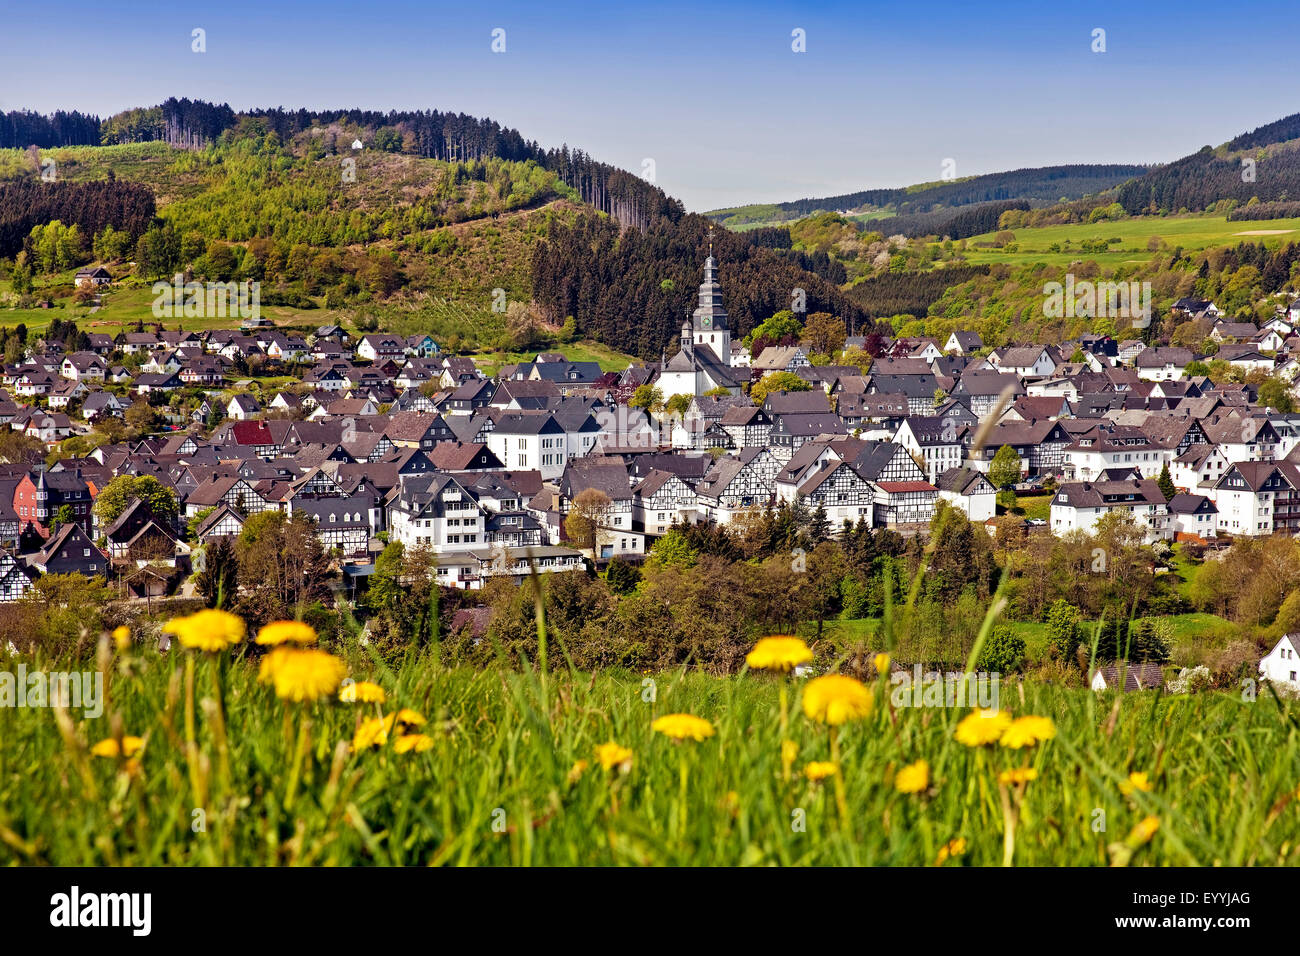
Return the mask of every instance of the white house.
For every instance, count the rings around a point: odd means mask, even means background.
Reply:
[[[390,359],[399,362],[405,362],[406,344],[404,339],[399,336],[378,334],[369,334],[363,336],[356,349],[356,355],[360,358],[379,364]]]
[[[964,438],[968,428],[954,417],[932,416],[909,416],[900,427],[893,441],[903,446],[915,457],[924,462],[926,480],[935,485],[939,476],[946,471],[961,466],[964,453]]]
[[[1145,479],[1124,481],[1076,482],[1061,484],[1050,505],[1051,531],[1059,536],[1078,529],[1091,533],[1103,515],[1114,512],[1130,515],[1139,526],[1145,529],[1147,541],[1172,538],[1173,534],[1168,518],[1167,503],[1155,480]]]
[[[567,438],[565,430],[551,413],[512,412],[503,415],[487,437],[487,445],[509,470],[538,470],[544,480],[556,480],[562,475],[568,456],[566,452]]]
[[[1175,535],[1181,534],[1194,536],[1203,539],[1217,537],[1218,510],[1213,501],[1205,495],[1177,493],[1167,504],[1171,527]]]
[[[1205,494],[1213,500],[1218,512],[1218,531],[1236,535],[1266,536],[1280,530],[1295,533],[1300,514],[1296,504],[1300,501],[1300,469],[1288,462],[1242,461],[1234,464]]]
[[[632,489],[633,499],[632,526],[650,535],[663,535],[674,521],[693,524],[699,519],[698,499],[694,490],[677,475],[658,469],[653,469]]]
[[[1042,378],[1050,375],[1056,370],[1056,364],[1045,346],[1027,346],[996,349],[989,355],[989,360],[1001,373],[1013,373],[1022,377]]]
[[[939,492],[938,497],[963,510],[971,521],[981,523],[995,516],[997,491],[982,473],[964,468],[956,467],[943,472],[935,483]]]
[[[1090,678],[1090,688],[1095,691],[1116,690],[1131,692],[1158,688],[1164,684],[1163,671],[1159,664],[1151,663],[1131,663],[1122,661],[1098,666]]]
[[[1106,470],[1137,468],[1144,477],[1158,477],[1164,466],[1173,456],[1173,449],[1162,447],[1136,426],[1106,424],[1100,424],[1076,437],[1075,441],[1062,449],[1062,472],[1069,478],[1090,481],[1101,477]]]
[[[424,473],[415,475],[402,476],[388,507],[388,521],[391,537],[409,547],[425,546],[438,549],[482,546],[486,544],[485,522],[487,514],[475,498],[454,477],[444,474]]]
[[[1289,633],[1282,636],[1271,650],[1260,660],[1259,671],[1261,678],[1276,683],[1287,684],[1300,691],[1300,633]]]
[[[982,338],[978,333],[970,331],[953,331],[944,345],[944,351],[950,353],[967,354],[978,349],[983,346]]]
[[[229,418],[238,421],[245,421],[257,415],[261,410],[260,404],[253,396],[245,393],[235,394],[228,404],[226,411]]]
[[[1170,475],[1175,487],[1195,494],[1201,486],[1214,484],[1226,471],[1231,463],[1218,445],[1199,442],[1190,445],[1187,450],[1170,463]]]
[[[1149,347],[1138,353],[1133,361],[1139,378],[1151,381],[1162,381],[1179,380],[1184,377],[1186,366],[1194,359],[1190,349],[1175,347]]]

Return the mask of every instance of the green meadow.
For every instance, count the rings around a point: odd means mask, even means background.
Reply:
[[[1248,242],[1293,241],[1300,237],[1300,219],[1251,220],[1230,222],[1223,216],[1189,216],[1139,217],[1088,224],[1075,224],[1015,229],[1015,252],[979,247],[980,243],[992,243],[996,234],[991,232],[966,240],[965,259],[972,263],[1004,263],[1014,265],[1041,263],[1063,266],[1080,259],[1093,259],[1105,268],[1129,263],[1146,263],[1152,254],[1147,245],[1154,236],[1171,250],[1181,246],[1185,254],[1210,247]],[[1105,253],[1080,251],[1084,241],[1120,239]],[[1061,247],[1058,251],[1050,251],[1053,243]]]
[[[104,640],[96,667],[103,675],[109,703],[97,719],[44,707],[0,707],[0,863],[31,865],[686,865],[1290,865],[1300,859],[1300,748],[1296,747],[1296,706],[1263,693],[1253,702],[1225,692],[1173,697],[1153,692],[1118,696],[1017,681],[1001,686],[999,706],[1014,716],[1049,716],[1056,733],[1027,746],[968,745],[955,737],[967,706],[901,706],[885,680],[868,681],[871,712],[834,729],[803,715],[806,680],[748,671],[724,678],[695,673],[570,672],[553,646],[549,668],[472,670],[445,666],[432,644],[388,665],[348,637],[331,645],[351,677],[383,686],[387,703],[287,702],[257,681],[259,650],[247,643],[214,655],[180,649],[161,655],[149,641],[118,653]],[[373,747],[353,744],[361,722],[401,708],[418,712],[429,749],[399,752],[394,736]],[[713,735],[675,741],[651,729],[657,716],[689,713],[711,722]],[[143,738],[132,758],[94,756],[90,749],[105,738]],[[609,769],[597,758],[597,747],[611,741],[631,752]],[[811,764],[833,761],[840,771],[820,780]],[[28,661],[63,670],[71,661]],[[782,696],[788,698],[787,728],[782,730]]]

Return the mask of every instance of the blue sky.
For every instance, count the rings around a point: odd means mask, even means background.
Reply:
[[[344,0],[198,3],[70,1],[56,5],[7,3],[0,54],[0,109],[79,109],[104,115],[177,95],[229,103],[233,106],[436,108],[489,116],[548,147],[565,142],[635,172],[653,158],[657,183],[694,211],[748,202],[778,201],[938,179],[948,157],[959,176],[1060,162],[1163,162],[1300,110],[1294,51],[1300,5],[1281,2],[1231,5],[1188,0],[1178,3],[836,3],[462,3]],[[206,30],[207,52],[191,53],[191,30]],[[491,30],[506,30],[506,53],[491,52]],[[1106,53],[1091,52],[1093,29],[1106,30]],[[805,30],[806,53],[793,53],[791,31]]]

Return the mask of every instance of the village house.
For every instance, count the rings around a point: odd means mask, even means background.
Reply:
[[[658,469],[653,469],[632,488],[632,528],[652,536],[662,536],[674,523],[693,524],[700,519],[698,498],[695,490],[676,474]]]
[[[934,484],[942,473],[961,466],[964,455],[967,426],[950,417],[922,416],[910,416],[904,420],[893,440],[904,447],[922,465],[927,481]]]
[[[942,472],[935,483],[938,491],[938,497],[961,509],[971,521],[981,523],[996,516],[997,491],[982,473],[965,468],[955,467]]]
[[[1262,536],[1277,532],[1295,535],[1300,529],[1300,470],[1291,462],[1237,461],[1203,494],[1212,500],[1218,512],[1218,532],[1235,535]]]
[[[1260,659],[1259,666],[1259,674],[1264,680],[1287,686],[1294,690],[1300,691],[1300,652],[1300,633],[1286,633],[1277,641],[1269,652]]]
[[[1059,486],[1050,504],[1050,528],[1054,534],[1061,535],[1077,530],[1091,533],[1103,515],[1118,512],[1130,517],[1144,529],[1147,542],[1172,538],[1173,532],[1169,521],[1166,501],[1155,480],[1144,480],[1067,482]]]
[[[79,289],[85,288],[96,289],[106,286],[112,282],[112,275],[102,266],[79,268],[74,277],[74,285]]]

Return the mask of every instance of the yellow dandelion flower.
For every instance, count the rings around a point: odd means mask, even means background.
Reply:
[[[402,708],[390,717],[395,721],[399,728],[424,726],[427,722],[424,716],[414,710],[407,708]]]
[[[961,856],[965,854],[967,847],[967,842],[964,838],[958,837],[947,842],[938,852],[935,866],[941,865],[949,859]]]
[[[746,657],[746,663],[752,669],[761,669],[785,672],[813,660],[813,654],[802,639],[793,636],[778,635],[761,638]]]
[[[96,743],[90,748],[90,752],[93,756],[109,758],[117,758],[119,754],[119,744],[115,738],[106,738]],[[144,740],[137,736],[123,736],[121,744],[121,754],[127,757],[131,757],[143,747]]]
[[[1037,770],[1033,768],[1023,767],[1004,771],[1000,773],[998,779],[1000,783],[1006,785],[1026,783],[1037,778],[1038,774]]]
[[[595,748],[595,755],[603,769],[607,771],[628,763],[632,760],[633,752],[611,740],[601,744]]]
[[[824,761],[814,761],[807,764],[804,768],[803,773],[805,777],[811,781],[819,781],[832,776],[838,772],[838,766],[834,762]]]
[[[873,662],[876,671],[878,675],[884,675],[889,672],[891,661],[890,654],[882,652],[875,655]]]
[[[689,714],[680,713],[662,716],[652,723],[652,730],[663,734],[676,740],[693,739],[698,742],[714,735],[715,731],[713,725],[707,720]]]
[[[795,741],[786,739],[782,741],[781,750],[781,757],[784,764],[788,765],[792,765],[797,758],[799,747]]]
[[[1159,828],[1160,822],[1156,816],[1147,816],[1134,827],[1129,837],[1129,842],[1140,846],[1150,841]]]
[[[585,759],[579,759],[573,765],[568,774],[568,781],[570,784],[575,783],[579,780],[588,768],[589,764]]]
[[[1149,775],[1145,772],[1132,772],[1125,781],[1118,786],[1124,795],[1130,795],[1137,791],[1148,792],[1153,790],[1154,786],[1149,779]]]
[[[285,644],[310,645],[316,643],[317,635],[313,627],[303,622],[286,620],[269,623],[260,629],[256,638],[256,644],[274,646]]]
[[[339,701],[347,703],[372,703],[383,704],[386,700],[386,693],[379,685],[366,681],[362,681],[344,685],[339,693]]]
[[[279,698],[296,702],[312,701],[333,694],[346,674],[346,666],[339,658],[320,650],[279,647],[265,658],[258,676],[261,681],[272,683]]]
[[[353,750],[359,751],[382,746],[387,742],[388,732],[392,725],[392,716],[386,718],[370,718],[362,722],[356,730],[352,743]]]
[[[263,656],[259,665],[258,679],[259,683],[269,683],[273,681],[275,672],[285,659],[293,652],[291,648],[277,647],[267,654]]]
[[[410,752],[422,753],[432,748],[434,743],[432,738],[424,734],[405,734],[397,738],[394,744],[394,751],[399,754]]]
[[[164,627],[163,632],[175,635],[183,647],[209,652],[220,652],[244,639],[246,632],[245,622],[237,616],[218,609],[206,609],[189,616],[171,619]]]
[[[973,747],[996,743],[1011,723],[1010,714],[994,709],[980,709],[969,714],[958,723],[955,734],[955,739],[966,746]]]
[[[829,674],[810,681],[804,691],[802,700],[804,713],[808,718],[833,726],[837,726],[851,720],[863,719],[871,713],[873,701],[870,691],[859,680],[840,674]]]
[[[927,762],[923,759],[900,769],[895,778],[895,786],[898,791],[905,794],[919,793],[927,789],[929,782],[929,767]]]
[[[131,632],[129,627],[123,625],[114,629],[112,635],[117,651],[122,652],[126,651],[131,645]]]
[[[1013,749],[1034,745],[1055,736],[1056,730],[1053,722],[1050,718],[1037,716],[1025,716],[1016,719],[1007,727],[1000,740],[1001,746]]]

